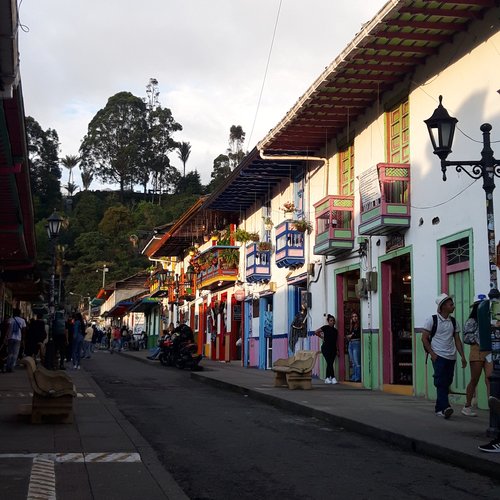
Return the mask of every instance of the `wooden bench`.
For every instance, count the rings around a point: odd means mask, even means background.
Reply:
[[[42,423],[46,417],[52,417],[57,418],[58,422],[65,423],[73,423],[73,400],[76,395],[76,389],[70,377],[63,370],[49,371],[41,365],[37,365],[34,359],[28,356],[22,359],[20,362],[26,366],[28,377],[33,391],[33,395],[31,409],[31,423]]]
[[[307,390],[312,389],[312,370],[319,352],[318,351],[305,350],[299,351],[294,355],[288,358],[282,358],[274,361],[272,369],[275,373],[275,387],[287,387],[292,390],[297,389],[303,389]]]

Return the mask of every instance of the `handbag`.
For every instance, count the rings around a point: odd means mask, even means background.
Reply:
[[[478,324],[473,318],[469,318],[464,326],[463,343],[469,345],[479,344],[478,329]]]

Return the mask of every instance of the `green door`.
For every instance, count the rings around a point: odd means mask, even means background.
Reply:
[[[469,269],[456,272],[448,273],[448,293],[454,298],[455,306],[454,316],[460,329],[460,335],[462,339],[463,326],[468,317],[470,311],[469,306],[471,294],[471,286]],[[460,355],[457,352],[457,360],[455,368],[455,374],[453,383],[450,390],[454,393],[464,394],[467,385],[470,378],[468,366],[465,370],[462,368]],[[468,360],[468,352],[466,354]]]

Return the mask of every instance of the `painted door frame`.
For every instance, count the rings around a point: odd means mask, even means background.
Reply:
[[[338,332],[338,374],[339,380],[346,380],[346,376],[345,355],[344,351],[345,347],[345,338],[344,334],[346,317],[344,319],[344,304],[345,300],[344,291],[344,277],[343,275],[349,272],[357,271],[361,277],[361,268],[360,264],[353,264],[351,265],[335,269],[334,273],[335,293],[335,309],[336,325]],[[363,301],[359,300],[359,309],[361,314],[362,307],[361,306]]]

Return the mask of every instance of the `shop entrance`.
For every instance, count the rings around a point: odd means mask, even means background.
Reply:
[[[412,319],[412,297],[410,253],[405,253],[382,263],[382,294],[390,299],[383,302],[382,310],[383,362],[383,384],[389,384],[407,386],[413,386],[413,360],[412,337],[413,328]]]
[[[339,336],[338,341],[338,348],[339,376],[340,380],[349,381],[353,378],[353,366],[349,356],[347,336],[350,332],[352,314],[356,312],[360,318],[360,301],[356,294],[356,285],[360,277],[360,272],[358,268],[353,270],[338,274],[336,283],[337,289],[337,327]],[[364,369],[361,366],[361,374]]]

